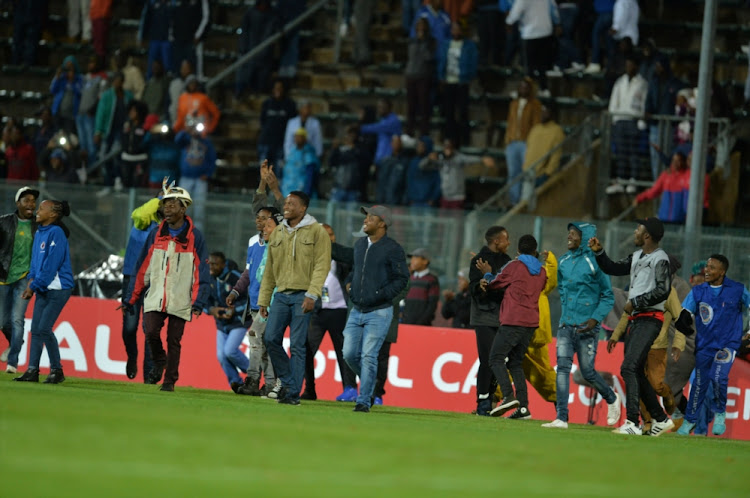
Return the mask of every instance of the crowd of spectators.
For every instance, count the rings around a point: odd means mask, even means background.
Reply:
[[[242,103],[248,92],[255,96],[270,94],[260,109],[257,160],[273,163],[283,189],[299,189],[312,196],[344,202],[371,199],[391,204],[465,207],[464,169],[482,158],[450,153],[472,144],[470,100],[479,83],[479,69],[495,65],[514,66],[526,74],[511,102],[503,141],[510,205],[516,204],[559,169],[564,131],[558,123],[548,79],[566,72],[605,74],[606,93],[613,118],[613,183],[608,192],[637,193],[627,179],[657,179],[664,165],[654,145],[659,137],[660,125],[652,116],[677,115],[687,118],[674,130],[675,143],[691,143],[690,117],[694,115],[694,98],[689,84],[673,74],[670,61],[650,40],[640,40],[638,25],[640,10],[637,0],[598,0],[587,2],[544,0],[487,1],[405,0],[401,4],[406,57],[404,72],[406,111],[403,123],[387,98],[361,111],[359,121],[342,127],[329,150],[324,150],[323,131],[310,101],[289,98],[299,56],[299,30],[286,31],[279,47],[269,46],[235,72],[234,103]],[[170,166],[150,152],[164,149],[171,134],[186,130],[210,144],[222,112],[201,89],[204,81],[203,44],[210,35],[211,4],[206,0],[188,1],[143,0],[127,7],[140,17],[135,41],[146,50],[145,76],[136,59],[120,48],[111,53],[109,72],[104,70],[108,50],[106,44],[113,8],[112,0],[68,1],[67,41],[93,42],[95,55],[86,60],[85,73],[77,56],[67,56],[50,84],[50,110],[40,111],[41,129],[28,141],[34,143],[42,177],[49,171],[53,149],[43,158],[40,153],[55,133],[64,133],[68,148],[53,155],[62,161],[64,174],[53,174],[56,180],[98,181],[82,169],[105,159],[99,175],[104,186],[115,188],[160,184],[162,174],[180,175],[179,158]],[[250,52],[306,8],[304,0],[283,3],[261,0],[248,7],[238,29],[237,57]],[[43,31],[47,1],[14,2],[13,63],[31,65],[36,62],[36,41]],[[373,62],[367,28],[375,17],[373,1],[345,2],[343,36],[355,30],[353,61],[360,66]],[[122,149],[124,135],[139,133],[139,172],[122,171],[134,162],[128,158],[112,157],[112,151]],[[712,104],[713,116],[725,116],[732,110],[717,84]],[[442,117],[438,151],[422,152],[434,143],[430,120],[437,113]],[[130,110],[144,103],[146,112],[135,129],[130,126]],[[532,167],[537,180],[520,182],[517,177]],[[643,169],[650,153],[650,174]],[[173,158],[180,157],[176,143]]]

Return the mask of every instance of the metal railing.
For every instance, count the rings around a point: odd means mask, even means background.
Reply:
[[[533,163],[530,167],[517,176],[509,179],[502,188],[478,206],[474,208],[474,212],[482,212],[502,201],[514,185],[534,182],[539,169],[554,155],[560,152],[570,154],[568,163],[587,155],[594,139],[594,131],[601,120],[601,114],[587,116],[582,123],[578,126],[559,144],[553,148],[546,154]],[[532,188],[524,197],[532,202],[536,189]],[[558,171],[562,170],[565,165],[561,165]]]
[[[259,55],[269,47],[281,39],[286,34],[292,31],[325,6],[331,0],[319,0],[299,16],[285,25],[276,33],[265,40],[245,54],[208,81],[206,84],[206,90],[209,91],[223,80],[237,71],[243,65]]]

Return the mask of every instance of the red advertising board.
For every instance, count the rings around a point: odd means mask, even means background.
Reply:
[[[478,365],[475,336],[472,330],[413,326],[400,326],[398,342],[392,346],[384,401],[388,405],[469,413],[475,406],[475,388]],[[125,375],[125,352],[121,338],[122,318],[116,301],[72,297],[63,311],[55,327],[55,333],[59,341],[64,370],[67,376],[128,381]],[[212,318],[202,316],[187,325],[183,339],[179,385],[210,389],[228,390],[229,386],[216,358],[215,326]],[[738,360],[733,366],[729,384],[727,411],[727,430],[724,437],[750,440],[750,364]],[[322,399],[334,399],[342,390],[336,357],[327,335],[316,357],[315,365],[317,394]],[[624,384],[618,375],[623,353],[621,345],[611,354],[606,353],[605,343],[601,342],[596,362],[596,370],[614,373],[615,390],[624,398]],[[589,389],[571,382],[570,402],[570,423],[586,423],[590,404]],[[530,388],[530,410],[536,420],[551,420],[556,416],[552,404],[545,402]],[[28,333],[33,302],[28,309],[26,325],[27,333],[19,359],[20,370],[28,361]],[[606,425],[606,403],[599,398],[594,409],[594,420],[597,425]],[[555,365],[555,342],[550,345],[551,362]],[[48,368],[48,359],[44,352],[41,367]],[[142,332],[139,337],[141,355],[143,339]],[[247,342],[242,347],[246,352]]]

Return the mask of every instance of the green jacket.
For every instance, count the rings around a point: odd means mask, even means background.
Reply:
[[[101,95],[97,108],[95,120],[95,126],[94,133],[99,134],[103,137],[108,137],[111,131],[112,122],[114,115],[114,109],[116,97],[114,88],[110,88]],[[125,106],[127,106],[133,98],[133,95],[130,91],[124,90],[124,94]]]
[[[268,307],[275,287],[278,292],[293,290],[304,291],[309,297],[320,298],[325,280],[330,270],[331,256],[331,243],[327,232],[311,215],[307,214],[291,232],[286,221],[275,229],[268,242],[266,267],[261,284],[258,305]]]

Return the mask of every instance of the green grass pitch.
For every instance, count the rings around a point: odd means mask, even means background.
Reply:
[[[0,373],[0,487],[2,496],[61,497],[132,497],[327,496],[473,496],[590,496],[594,497],[675,496],[749,496],[746,474],[750,463],[750,443],[714,438],[681,438],[671,433],[658,438],[611,435],[609,427],[573,425],[566,431],[540,428],[540,421],[512,421],[445,412],[376,406],[370,414],[352,413],[352,404],[322,401],[306,402],[299,406],[280,405],[271,400],[177,386],[176,393],[161,393],[156,386],[73,378],[58,386],[10,382],[13,376]]]

